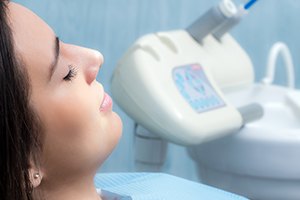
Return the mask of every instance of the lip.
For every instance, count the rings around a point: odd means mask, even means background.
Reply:
[[[103,112],[107,112],[112,110],[113,102],[111,97],[106,93],[105,93],[100,107],[100,111]]]

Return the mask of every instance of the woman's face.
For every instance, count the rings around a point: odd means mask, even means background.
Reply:
[[[90,170],[96,170],[111,152],[117,143],[120,136],[122,125],[119,116],[112,111],[112,103],[110,97],[106,95],[103,86],[96,79],[99,69],[103,62],[102,54],[97,51],[68,44],[58,41],[52,29],[31,11],[17,4],[11,3],[9,5],[11,23],[16,50],[25,65],[29,75],[31,86],[31,104],[38,114],[45,128],[43,143],[42,159],[41,163],[46,179],[52,175],[61,175],[65,178],[68,173],[77,173],[78,175],[86,172],[87,168]]]

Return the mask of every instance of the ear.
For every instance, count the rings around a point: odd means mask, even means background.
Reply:
[[[31,167],[29,170],[29,178],[31,183],[33,187],[34,188],[38,187],[40,185],[43,178],[43,174],[41,170],[40,170],[35,167]]]

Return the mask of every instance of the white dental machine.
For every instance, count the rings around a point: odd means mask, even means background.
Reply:
[[[167,141],[186,146],[190,157],[194,160],[200,178],[203,183],[242,195],[251,199],[264,200],[300,200],[300,139],[299,135],[300,127],[300,91],[295,88],[295,76],[292,58],[287,46],[280,42],[275,44],[270,52],[265,78],[260,82],[254,82],[254,73],[251,61],[247,54],[243,49],[228,32],[246,14],[248,10],[257,0],[250,0],[243,6],[238,8],[229,0],[222,0],[219,4],[209,10],[185,30],[179,30],[149,34],[138,39],[125,54],[119,62],[112,79],[112,93],[115,100],[126,113],[136,121],[138,125],[135,131],[135,158],[137,171],[152,170],[159,171],[165,160]],[[282,55],[285,62],[288,87],[273,84],[277,55]]]
[[[118,64],[112,78],[112,96],[121,108],[140,125],[155,134],[172,142],[183,145],[195,145],[221,137],[237,131],[246,123],[261,117],[263,113],[262,108],[257,104],[253,104],[237,109],[223,95],[223,90],[230,90],[245,86],[253,82],[254,78],[253,66],[247,54],[228,32],[240,19],[247,11],[255,1],[250,1],[246,6],[238,8],[229,0],[222,0],[219,4],[208,11],[195,22],[185,30],[178,30],[167,32],[160,32],[146,35],[136,41],[125,54]]]

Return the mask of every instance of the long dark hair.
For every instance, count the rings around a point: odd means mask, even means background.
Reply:
[[[1,199],[8,200],[32,200],[32,186],[30,182],[29,173],[30,163],[35,160],[40,147],[40,142],[39,135],[40,129],[37,116],[29,104],[30,94],[30,88],[29,79],[26,70],[14,49],[13,34],[8,21],[7,12],[7,7],[8,1],[0,0],[0,128],[0,193]]]

